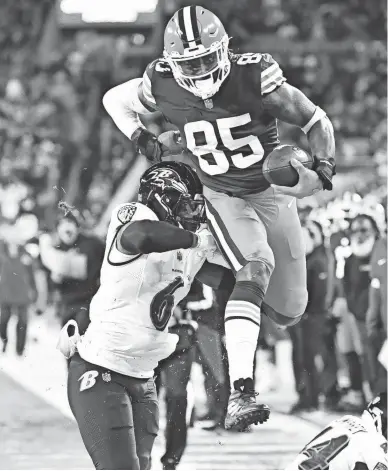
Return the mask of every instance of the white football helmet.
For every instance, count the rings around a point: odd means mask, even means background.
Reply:
[[[219,18],[207,9],[199,6],[187,6],[177,11],[167,24],[164,35],[164,56],[171,68],[175,79],[179,85],[195,95],[205,100],[211,97],[217,92],[229,73],[231,68],[228,51],[229,38]]]

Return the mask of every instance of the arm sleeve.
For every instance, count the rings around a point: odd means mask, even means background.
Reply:
[[[144,73],[143,77],[130,80],[111,89],[106,92],[103,98],[103,104],[106,110],[122,133],[130,139],[135,131],[140,127],[144,127],[139,119],[139,114],[148,114],[157,111],[156,101],[152,93],[151,69],[149,64]]]
[[[111,263],[121,263],[130,260],[143,254],[167,252],[173,250],[191,248],[196,240],[195,234],[163,221],[159,221],[155,213],[146,206],[140,203],[129,203],[118,207],[113,212],[110,227],[108,231],[109,237],[109,242],[108,261]],[[115,260],[111,259],[114,255]]]
[[[162,253],[180,249],[188,249],[193,247],[196,237],[194,233],[180,228],[163,221],[150,221],[145,220],[132,223],[119,232],[120,240],[119,242],[123,250],[133,254],[139,254]]]
[[[146,220],[157,221],[158,219],[154,212],[144,205],[135,201],[134,203],[127,203],[117,206],[112,212],[107,234],[106,245],[107,249],[106,253],[107,261],[111,264],[119,264],[126,263],[137,257],[139,254],[132,254],[127,251],[121,246],[119,237],[125,228],[134,222]]]
[[[267,54],[263,54],[262,58],[260,62],[260,77],[261,95],[264,96],[270,93],[275,90],[286,81],[286,79],[283,74],[283,72],[278,63],[273,59],[271,55]]]

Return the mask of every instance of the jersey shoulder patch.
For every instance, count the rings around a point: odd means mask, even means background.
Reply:
[[[130,222],[136,212],[137,208],[135,204],[130,203],[122,206],[121,207],[117,213],[117,217],[119,221],[123,224]]]
[[[138,202],[128,203],[122,204],[118,206],[113,210],[112,215],[111,221],[117,225],[121,225],[136,221],[145,220],[152,220],[157,221],[158,219],[155,213],[151,209],[144,205]]]

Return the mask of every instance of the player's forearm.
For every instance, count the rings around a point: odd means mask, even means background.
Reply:
[[[335,143],[334,132],[332,124],[329,118],[326,115],[325,117],[316,122],[308,133],[307,136],[310,147],[314,156],[319,160],[324,159],[328,159],[334,163],[335,153]]]
[[[150,112],[142,105],[138,96],[138,88],[141,82],[141,79],[134,79],[117,86],[109,90],[103,97],[103,104],[106,110],[122,133],[130,139],[136,130],[144,127],[139,119],[139,114],[145,114]]]
[[[131,224],[124,229],[120,236],[120,246],[127,252],[133,254],[138,254],[161,253],[181,249],[187,249],[196,246],[198,239],[195,234],[162,221],[139,221]]]

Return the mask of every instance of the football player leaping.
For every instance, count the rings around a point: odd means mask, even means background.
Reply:
[[[164,58],[149,63],[142,78],[130,80],[108,91],[103,100],[104,106],[120,130],[135,143],[139,151],[152,161],[160,159],[162,149],[157,137],[143,127],[137,116],[158,110],[179,130],[183,144],[192,152],[187,158],[197,171],[204,186],[208,223],[220,249],[236,275],[236,284],[226,308],[225,318],[226,340],[232,388],[225,424],[226,428],[245,426],[262,420],[263,410],[256,402],[252,378],[253,367],[262,311],[280,326],[289,326],[298,322],[305,309],[307,299],[305,257],[295,198],[302,198],[323,189],[331,190],[335,167],[334,160],[335,146],[332,124],[322,109],[312,103],[302,92],[288,84],[278,63],[268,53],[234,54],[228,48],[229,38],[221,22],[213,13],[199,6],[189,6],[177,11],[168,23],[164,34]],[[299,174],[299,183],[294,187],[270,187],[262,175],[263,160],[278,144],[277,119],[299,126],[306,133],[315,161],[314,170],[307,170],[297,162],[293,164]]]
[[[331,423],[310,442],[304,448],[292,464],[287,467],[285,471],[302,470],[388,470],[387,439],[387,394],[383,393],[376,397],[367,407],[361,417],[348,415],[336,420]]]
[[[204,262],[216,249],[214,238],[204,224],[204,202],[201,198],[202,186],[196,174],[189,166],[174,162],[157,164],[146,171],[141,179],[138,202],[121,205],[113,211],[107,236],[105,253],[101,271],[101,285],[90,305],[91,323],[83,337],[69,331],[70,325],[63,327],[58,347],[69,359],[68,398],[86,448],[97,469],[149,469],[151,452],[158,430],[158,404],[153,375],[159,361],[169,356],[176,347],[177,335],[168,333],[167,326],[174,308],[189,292],[191,283],[196,275],[216,288],[218,283],[235,283],[234,277],[230,270]],[[205,226],[195,233],[200,225]]]

